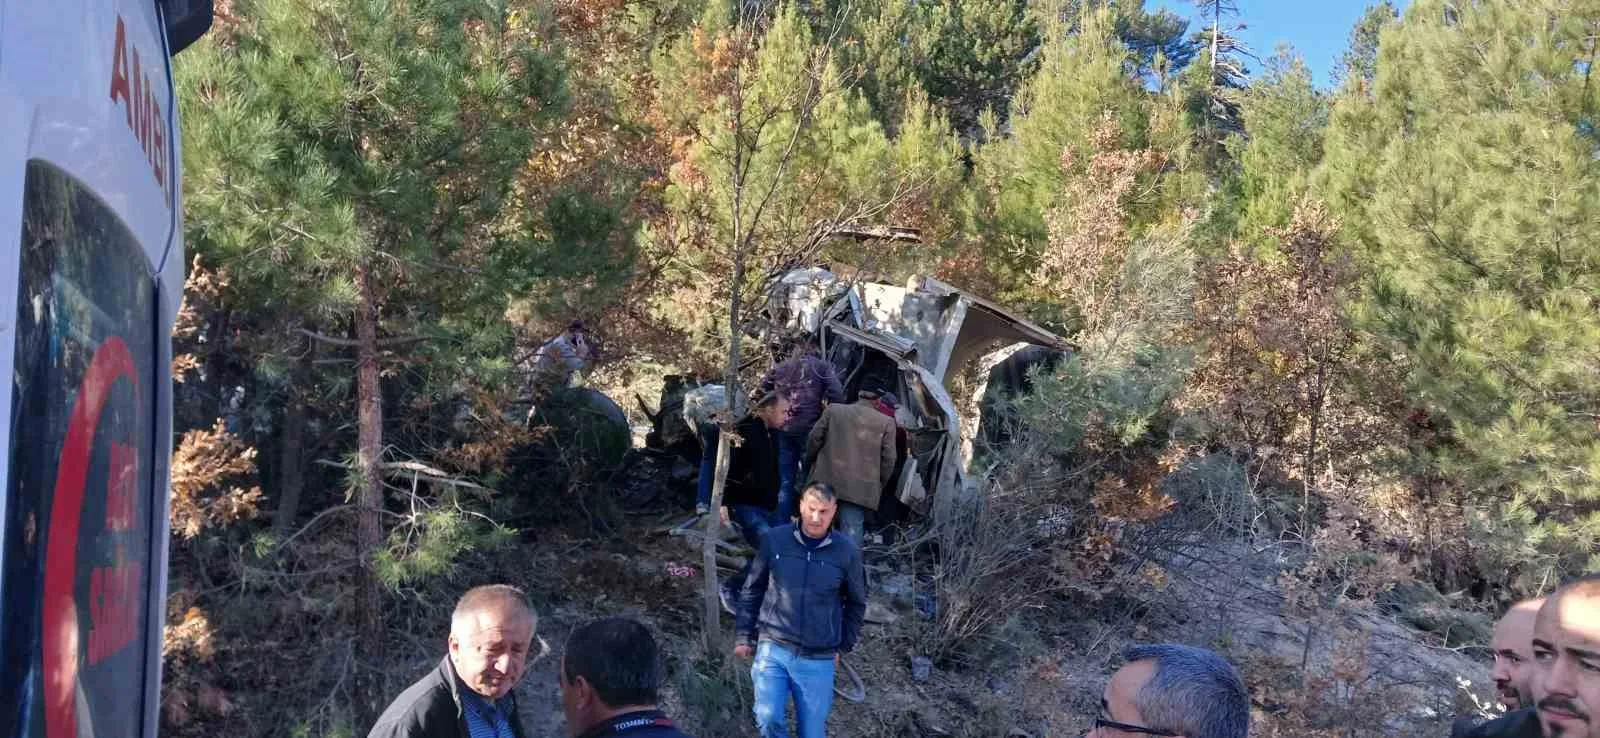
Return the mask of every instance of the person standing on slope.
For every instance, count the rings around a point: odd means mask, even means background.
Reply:
[[[844,391],[834,367],[820,355],[814,338],[805,337],[798,342],[790,358],[774,367],[761,381],[757,395],[775,392],[788,406],[787,418],[781,428],[774,433],[778,453],[779,483],[777,506],[772,521],[773,526],[787,524],[796,513],[796,489],[802,474],[802,465],[810,432],[822,414],[824,402],[840,403],[845,400]]]
[[[824,738],[833,698],[834,675],[839,656],[854,649],[861,633],[866,607],[865,577],[860,550],[846,537],[830,529],[837,507],[834,493],[826,484],[814,483],[806,487],[800,499],[800,523],[773,527],[762,540],[761,550],[752,561],[738,607],[735,654],[740,658],[753,659],[754,715],[762,738],[788,738],[785,712],[792,696],[800,738]]]
[[[895,470],[897,425],[893,418],[885,415],[877,406],[881,392],[875,388],[859,390],[857,403],[829,405],[815,426],[808,440],[806,467],[810,469],[810,481],[826,483],[834,489],[839,501],[839,529],[859,548],[864,541],[866,513],[878,509],[884,491]]]

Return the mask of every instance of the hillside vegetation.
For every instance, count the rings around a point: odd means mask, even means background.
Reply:
[[[1600,562],[1600,81],[1590,81],[1600,35],[1600,0],[1413,0],[1402,15],[1383,1],[1353,27],[1334,89],[1320,89],[1292,48],[1246,53],[1230,3],[1209,1],[1203,25],[1126,0],[736,3],[725,0],[224,0],[213,33],[175,61],[184,125],[186,240],[193,260],[177,337],[172,576],[163,721],[171,735],[361,736],[381,705],[439,655],[449,606],[464,587],[497,579],[525,585],[557,634],[583,616],[633,611],[669,635],[675,709],[701,736],[750,734],[741,667],[701,648],[697,580],[669,574],[699,556],[615,500],[604,444],[521,423],[514,407],[532,351],[575,318],[587,321],[597,346],[584,381],[628,408],[672,374],[750,381],[771,358],[742,336],[758,322],[767,279],[787,268],[827,262],[842,276],[898,283],[925,273],[1020,310],[1079,347],[1015,401],[1007,444],[975,453],[976,508],[924,523],[879,556],[876,600],[899,618],[870,630],[860,666],[873,697],[836,715],[835,735],[1063,735],[1082,727],[1119,644],[1164,637],[1211,645],[1243,667],[1264,736],[1439,734],[1482,684],[1487,625],[1502,606]],[[830,238],[841,226],[915,228],[921,243]],[[530,724],[556,725],[536,669]],[[911,680],[911,656],[934,663],[932,681]],[[951,385],[970,397],[976,369]]]

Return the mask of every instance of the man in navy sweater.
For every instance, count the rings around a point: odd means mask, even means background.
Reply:
[[[576,628],[568,638],[558,676],[563,710],[569,735],[579,738],[687,738],[656,706],[663,668],[656,642],[648,628],[634,620],[618,617],[594,621]]]
[[[867,603],[861,551],[849,538],[830,530],[837,507],[834,491],[825,483],[813,483],[800,494],[800,523],[773,527],[762,540],[761,550],[752,561],[738,607],[736,656],[753,659],[754,714],[762,738],[788,738],[784,712],[792,694],[800,738],[823,738],[832,703],[835,666],[839,655],[851,651],[858,642]]]

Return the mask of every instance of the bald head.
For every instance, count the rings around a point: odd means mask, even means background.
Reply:
[[[1600,578],[1591,575],[1565,586],[1545,601],[1536,616],[1532,646],[1531,691],[1545,735],[1554,738],[1600,738]]]
[[[1496,686],[1500,702],[1508,712],[1532,706],[1531,686],[1532,666],[1532,640],[1536,617],[1545,598],[1536,598],[1519,602],[1507,610],[1495,627],[1491,643],[1493,658],[1492,678]]]
[[[453,634],[459,628],[471,628],[482,614],[502,615],[529,620],[530,627],[536,627],[537,619],[522,590],[512,585],[496,584],[476,587],[469,590],[460,598],[453,612],[451,626]]]
[[[521,591],[509,585],[487,585],[470,590],[459,600],[452,617],[449,644],[450,660],[462,682],[482,696],[495,701],[509,693],[524,672],[538,619]]]

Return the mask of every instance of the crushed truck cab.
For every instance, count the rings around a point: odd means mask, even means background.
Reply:
[[[837,368],[849,398],[863,386],[891,386],[901,400],[896,421],[907,431],[910,449],[899,473],[898,499],[915,513],[929,515],[934,505],[951,503],[966,491],[967,438],[962,435],[961,416],[945,385],[950,372],[1004,344],[1031,344],[1062,353],[1074,349],[1065,339],[986,299],[927,276],[912,277],[904,287],[883,283],[842,280],[823,268],[788,271],[770,284],[766,309],[768,342],[780,343],[783,336],[816,335],[826,357]]]

